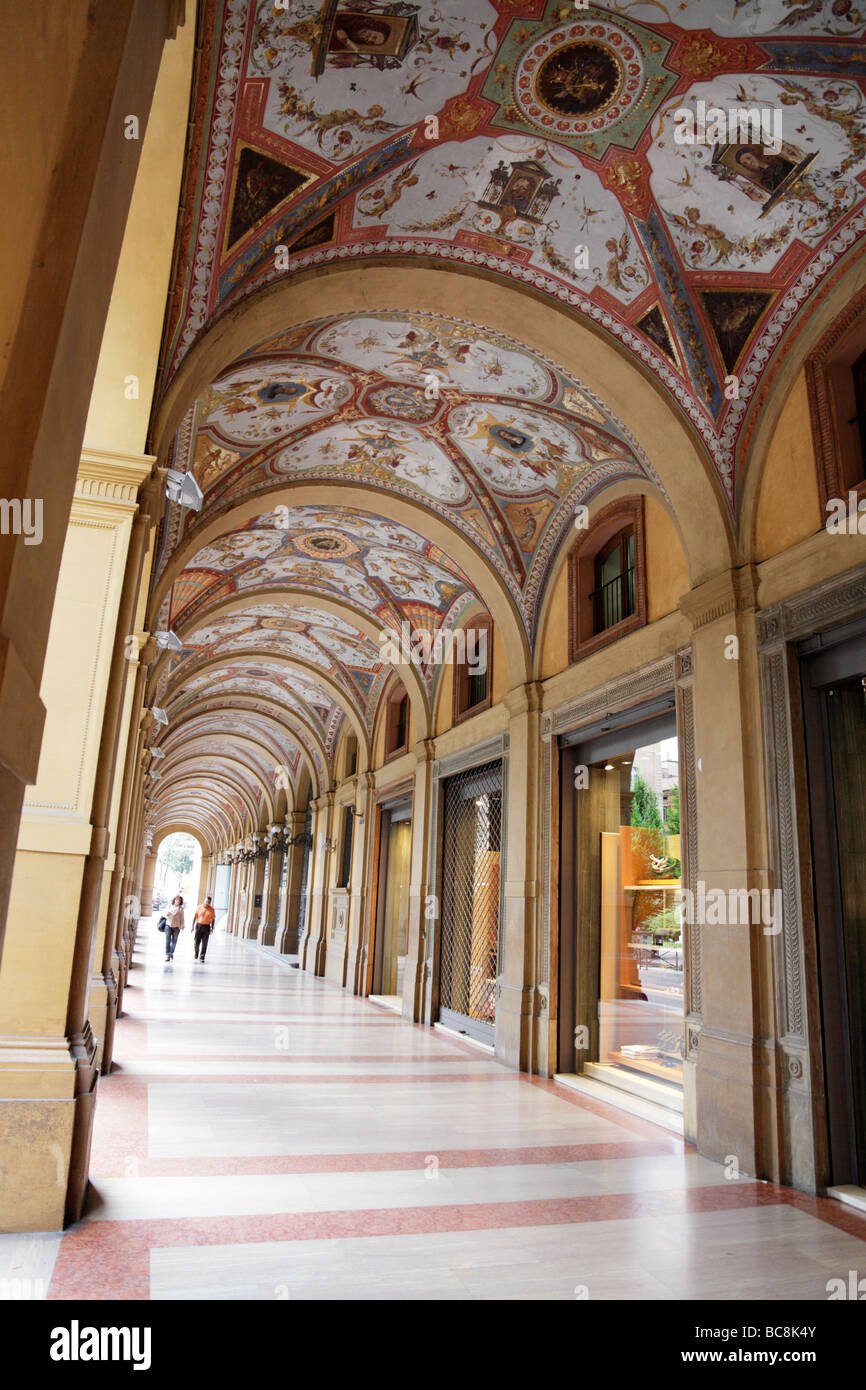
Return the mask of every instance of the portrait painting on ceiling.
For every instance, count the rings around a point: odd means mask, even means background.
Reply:
[[[305,172],[288,166],[246,145],[241,145],[235,166],[233,204],[226,239],[226,249],[232,246],[287,198],[304,186],[312,177]]]
[[[722,359],[728,372],[733,371],[758,321],[764,312],[772,295],[769,291],[749,291],[733,289],[720,291],[710,290],[701,291],[701,297],[718,344]]]
[[[504,221],[517,215],[538,222],[548,210],[554,199],[558,197],[562,179],[553,178],[550,171],[535,159],[512,162],[509,169],[501,159],[490,172],[483,198],[479,202],[479,206],[500,209]]]
[[[752,198],[763,203],[760,217],[764,216],[789,193],[818,157],[819,150],[805,156],[795,147],[783,141],[780,151],[776,152],[762,145],[748,144],[715,145],[710,166],[714,173],[725,182],[736,176],[740,181],[739,186]]]
[[[314,48],[313,75],[317,77],[328,67],[355,67],[366,64],[381,69],[399,67],[419,38],[417,14],[420,6],[405,3],[389,6],[357,4],[349,7],[342,7],[334,0],[326,5],[318,41]]]
[[[606,47],[598,43],[579,41],[564,45],[556,50],[540,64],[535,84],[535,95],[542,105],[555,114],[567,117],[585,116],[599,112],[615,99],[623,80],[623,70],[615,55]]]

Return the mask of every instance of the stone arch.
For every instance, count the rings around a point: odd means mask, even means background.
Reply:
[[[808,298],[802,311],[803,325],[798,337],[785,339],[786,353],[773,380],[756,394],[747,418],[755,417],[754,430],[742,468],[742,483],[739,503],[738,564],[751,563],[756,553],[757,525],[765,467],[783,408],[803,369],[806,359],[833,324],[844,316],[857,296],[866,288],[866,262],[861,257],[818,305]]]
[[[662,506],[674,524],[688,562],[688,553],[677,517],[670,503],[649,480],[635,479],[624,479],[597,493],[587,507],[589,528],[598,514],[611,503],[623,498],[642,495]],[[543,594],[540,606],[533,660],[533,679],[539,679],[543,660],[547,625],[554,610],[553,601],[557,583],[567,563],[573,544],[573,537],[568,537],[563,540],[546,577]]]
[[[254,822],[258,821],[258,813],[247,786],[240,779],[235,780],[221,767],[208,768],[205,774],[196,780],[196,795],[198,795],[198,788],[206,786],[208,782],[226,786],[236,797]],[[177,763],[170,776],[160,780],[160,786],[167,794],[170,789],[176,789],[184,767],[184,763]]]
[[[288,598],[297,598],[307,606],[319,608],[325,613],[351,622],[366,636],[378,644],[380,630],[367,613],[350,602],[327,598],[313,590],[298,585],[265,590],[251,590],[248,594],[232,596],[220,601],[181,630],[184,637],[192,637],[197,631],[224,616],[243,612]],[[417,667],[412,662],[393,663],[409,693],[418,728],[429,728],[430,712],[428,696]]]
[[[504,638],[508,653],[511,685],[522,684],[527,677],[529,656],[526,632],[512,596],[495,568],[457,528],[429,510],[420,501],[379,493],[363,486],[324,481],[319,483],[280,483],[210,517],[175,550],[154,588],[149,605],[149,624],[155,629],[160,607],[173,582],[199,551],[225,533],[280,505],[291,507],[310,506],[325,510],[329,505],[379,515],[386,502],[388,518],[427,538],[452,557],[463,571],[475,592],[486,605]]]
[[[257,765],[244,763],[229,752],[221,750],[216,754],[209,746],[207,735],[191,735],[188,740],[183,741],[167,755],[164,765],[167,773],[175,767],[180,760],[186,761],[200,753],[204,759],[213,758],[232,763],[244,768],[263,790],[271,805],[274,803],[274,790],[260,775],[260,771]],[[229,740],[232,745],[238,745],[238,752],[246,748],[260,752],[264,751],[257,742],[247,737],[226,729],[221,736]]]
[[[265,697],[256,697],[258,703],[273,708],[267,713],[261,709],[251,710],[246,706],[227,701],[221,705],[219,697],[205,696],[193,701],[190,705],[184,707],[182,717],[176,724],[169,726],[169,731],[182,728],[187,723],[203,715],[222,709],[228,713],[237,710],[254,714],[272,724],[278,733],[289,733],[297,744],[301,753],[302,766],[305,766],[312,785],[320,791],[318,770],[303,739],[308,739],[320,756],[326,769],[330,764],[325,748],[314,731],[292,711],[277,705]],[[201,707],[209,703],[213,708],[209,712]]]
[[[353,704],[347,700],[337,682],[308,663],[276,654],[266,649],[249,649],[244,652],[243,660],[254,661],[258,664],[270,664],[281,670],[295,671],[306,677],[314,676],[335,705],[342,709],[359,739],[359,752],[363,748],[365,758],[369,761],[369,743],[364,724]],[[196,676],[208,671],[217,671],[225,665],[244,664],[237,656],[227,654],[204,663],[196,669]],[[368,762],[359,770],[366,770]]]
[[[221,317],[191,347],[168,386],[155,420],[154,449],[164,459],[174,434],[189,407],[218,374],[269,337],[314,320],[376,308],[390,311],[427,312],[456,317],[513,337],[531,349],[550,357],[553,343],[558,366],[597,393],[627,427],[652,462],[678,519],[694,585],[729,567],[733,551],[732,527],[719,480],[697,433],[649,371],[587,319],[524,286],[516,286],[479,267],[461,269],[401,262],[395,260],[363,263],[363,279],[357,275],[361,260],[299,271],[258,291]]]

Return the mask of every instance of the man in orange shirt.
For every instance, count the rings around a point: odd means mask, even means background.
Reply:
[[[207,944],[215,922],[215,911],[212,905],[212,897],[206,897],[204,904],[198,907],[194,916],[195,938],[194,942],[195,952],[195,958],[203,963],[205,959]]]

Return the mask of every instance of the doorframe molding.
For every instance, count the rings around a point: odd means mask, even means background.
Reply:
[[[428,862],[432,870],[430,878],[436,889],[437,909],[441,906],[441,890],[444,799],[441,794],[441,783],[453,775],[500,760],[502,767],[502,802],[500,860],[505,863],[507,836],[507,803],[509,748],[509,733],[505,731],[466,748],[436,759],[432,762],[428,832]],[[422,1021],[431,1025],[437,1020],[439,1006],[438,989],[439,950],[441,937],[441,912],[437,910],[432,932],[425,930],[425,940]],[[499,936],[497,955],[497,977],[501,976],[504,963],[502,930],[504,898],[504,875],[500,873]]]
[[[760,670],[771,878],[782,894],[782,933],[772,938],[783,1141],[781,1181],[809,1191],[823,1190],[830,1178],[820,994],[812,869],[811,825],[800,675],[800,643],[848,621],[866,616],[866,563],[756,612],[756,636]]]

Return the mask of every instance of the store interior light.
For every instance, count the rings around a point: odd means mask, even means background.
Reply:
[[[607,763],[605,766],[605,771],[615,770],[615,765],[611,763]]]

